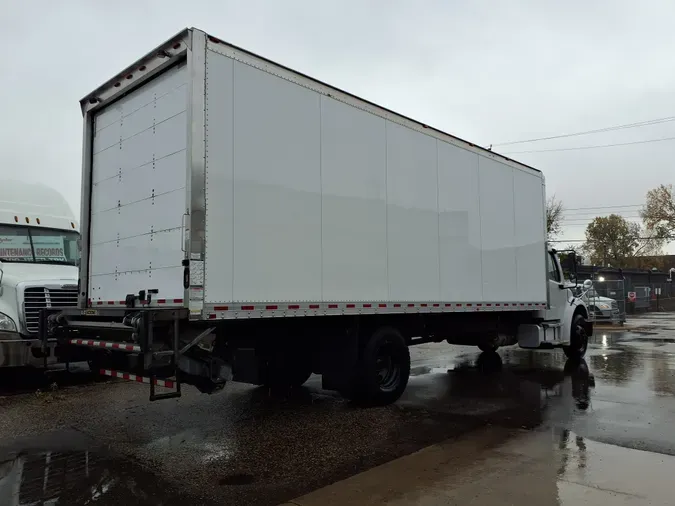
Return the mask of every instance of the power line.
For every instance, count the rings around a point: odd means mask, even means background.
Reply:
[[[586,226],[594,222],[595,218],[580,218],[582,219],[566,220],[561,221],[560,225],[563,227]],[[636,223],[641,224],[641,217],[623,216],[623,219],[628,222]]]
[[[626,217],[630,216],[633,217],[641,217],[641,212],[634,210],[628,210],[624,211],[614,211],[611,213],[604,213],[601,211],[586,212],[572,213],[568,214],[568,213],[563,214],[560,218],[562,221],[572,219],[577,219],[601,217],[607,217],[611,215],[621,216]]]
[[[589,216],[593,217],[602,216],[617,215],[622,216],[627,215],[636,216],[640,216],[641,214],[639,210],[614,210],[610,212],[606,211],[588,211],[569,213],[564,213],[562,219],[577,218],[581,218]]]
[[[546,242],[553,243],[585,243],[589,241],[582,239],[569,239],[567,240],[549,240]],[[596,244],[612,244],[612,241],[590,241],[591,243]],[[653,237],[638,237],[637,240],[660,240],[662,239],[657,239]]]
[[[562,148],[538,150],[533,150],[510,152],[501,153],[506,155],[517,154],[533,153],[556,152],[569,151],[584,150],[614,147],[632,145],[650,143],[675,140],[675,137],[666,137],[664,138],[652,139],[640,141],[629,142],[610,144],[599,145],[583,146],[566,148]]]
[[[586,222],[576,223],[562,224],[563,229],[564,228],[579,227],[586,227],[592,222],[590,221]]]
[[[493,146],[501,146],[518,144],[563,138],[599,133],[623,129],[633,128],[658,124],[675,120],[675,116],[660,118],[651,120],[607,127],[585,131],[537,138],[493,144]]]
[[[595,214],[586,216],[577,215],[573,215],[568,218],[562,218],[558,221],[566,222],[575,221],[591,221],[597,218],[606,218],[610,215],[602,214]],[[642,216],[638,214],[616,214],[619,218],[623,218],[627,220],[638,220],[642,219]]]
[[[564,211],[588,210],[597,209],[612,209],[630,207],[641,207],[644,205],[640,204],[635,204],[633,205],[625,205],[617,206],[619,205],[611,206],[606,206],[588,207],[572,208],[564,209]]]

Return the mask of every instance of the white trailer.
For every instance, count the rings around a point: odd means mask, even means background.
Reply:
[[[373,404],[396,400],[407,384],[409,365],[408,345],[431,341],[475,344],[486,350],[517,342],[531,348],[563,346],[570,355],[583,356],[591,327],[586,308],[563,279],[558,259],[546,246],[544,177],[540,171],[395,113],[191,28],[166,42],[83,99],[84,134],[82,229],[83,235],[79,311],[64,310],[45,318],[44,339],[54,336],[85,351],[97,346],[115,355],[128,350],[131,364],[151,382],[174,375],[207,391],[222,386],[226,379],[291,386],[303,383],[312,371],[323,375],[324,386]]]

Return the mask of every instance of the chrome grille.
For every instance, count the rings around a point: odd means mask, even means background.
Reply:
[[[72,307],[77,306],[78,298],[78,293],[77,289],[54,289],[42,287],[32,287],[24,289],[24,318],[26,326],[26,330],[30,333],[37,333],[39,330],[39,320],[40,310],[44,308],[49,308]]]

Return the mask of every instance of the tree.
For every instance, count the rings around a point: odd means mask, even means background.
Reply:
[[[592,263],[597,265],[617,267],[625,267],[635,263],[631,259],[639,256],[656,255],[660,254],[664,241],[653,233],[642,228],[638,223],[630,222],[618,215],[614,214],[604,217],[596,217],[586,228],[586,242],[583,248],[586,254],[588,254]]]
[[[671,240],[675,239],[675,198],[672,185],[662,185],[649,191],[646,196],[646,203],[641,212],[641,216],[647,230],[653,237],[667,240]]]
[[[561,201],[555,198],[555,194],[547,199],[546,204],[546,224],[547,236],[549,240],[554,238],[561,232],[564,215],[564,207]]]

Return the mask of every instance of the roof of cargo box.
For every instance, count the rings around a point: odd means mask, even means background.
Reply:
[[[478,150],[534,171],[543,175],[540,170],[518,161],[426,124],[341,89],[233,44],[224,41],[196,28],[192,27],[184,29],[153,50],[84,97],[80,102],[83,113],[90,109],[97,108],[112,99],[116,100],[168,66],[185,53],[190,43],[189,37],[193,31],[201,32],[212,42],[226,45],[231,48],[278,67],[321,85],[414,123],[421,127],[458,141]],[[138,71],[143,72],[142,77],[138,77]]]

